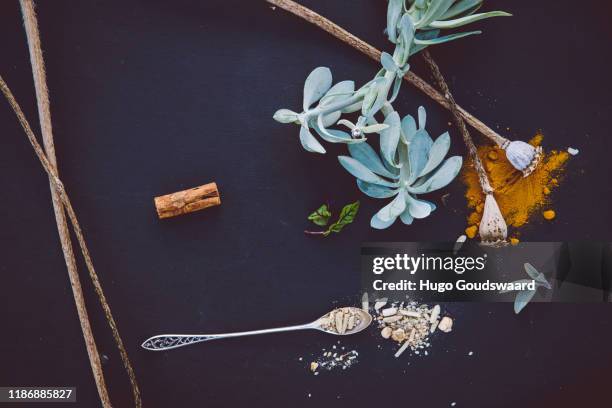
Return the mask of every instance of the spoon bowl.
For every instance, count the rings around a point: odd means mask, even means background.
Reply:
[[[344,336],[359,333],[368,327],[371,323],[373,319],[371,315],[366,311],[360,308],[352,307],[341,307],[333,310],[320,318],[314,322],[315,328],[326,333],[331,334]]]

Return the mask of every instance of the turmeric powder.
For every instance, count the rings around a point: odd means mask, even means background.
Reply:
[[[495,193],[494,194],[500,209],[508,226],[520,227],[529,221],[531,215],[545,205],[550,203],[549,193],[559,185],[559,180],[565,164],[569,157],[568,153],[564,151],[552,151],[546,154],[539,166],[528,177],[523,177],[522,173],[516,170],[506,158],[503,150],[496,146],[480,146],[477,152],[484,165]],[[467,199],[467,207],[473,210],[468,217],[468,226],[478,226],[481,220],[485,196],[482,191],[477,173],[469,161],[462,171],[462,179],[467,188],[465,195]],[[543,136],[538,134],[528,142],[534,146],[540,146]]]

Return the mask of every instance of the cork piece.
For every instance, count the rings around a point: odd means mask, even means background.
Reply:
[[[201,210],[209,207],[221,205],[219,192],[216,183],[212,182],[201,186],[157,197],[154,200],[157,213],[160,219],[173,217]]]

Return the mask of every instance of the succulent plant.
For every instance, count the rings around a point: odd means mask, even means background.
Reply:
[[[410,56],[431,45],[436,45],[479,33],[480,31],[463,32],[440,36],[441,31],[460,27],[485,18],[510,15],[499,11],[475,14],[484,0],[388,0],[386,36],[395,46],[393,54],[382,52],[380,60],[382,67],[371,81],[356,89],[354,81],[343,81],[333,85],[331,70],[325,67],[318,67],[309,74],[304,85],[302,113],[280,108],[274,115],[274,119],[282,123],[294,123],[300,125],[299,138],[306,151],[324,154],[326,150],[313,133],[329,143],[347,143],[352,157],[340,156],[340,163],[358,178],[359,188],[368,195],[380,198],[397,196],[374,217],[371,224],[375,228],[387,228],[399,216],[405,224],[410,224],[414,218],[425,218],[436,206],[416,198],[416,194],[423,194],[446,186],[457,174],[461,165],[461,157],[454,157],[442,162],[450,143],[448,134],[441,135],[434,143],[425,130],[425,109],[419,108],[419,129],[409,114],[402,121],[392,105],[398,95],[402,79],[410,67],[408,60]],[[366,134],[380,134],[380,158],[366,142]],[[340,116],[360,111],[355,123]],[[332,128],[336,125],[346,126],[350,132]],[[383,115],[383,124],[377,121]]]
[[[428,193],[444,187],[453,180],[461,168],[462,160],[461,156],[454,156],[444,160],[450,146],[450,137],[447,131],[434,141],[425,129],[426,117],[425,108],[419,107],[418,128],[413,117],[408,115],[400,122],[399,117],[395,111],[388,115],[386,121],[389,126],[380,133],[380,155],[367,143],[349,145],[350,156],[339,156],[340,164],[357,179],[358,188],[365,194],[374,198],[395,198],[373,216],[370,223],[373,228],[384,229],[393,224],[399,216],[404,224],[409,225],[416,219],[426,218],[437,207],[433,203],[417,198],[417,195]]]

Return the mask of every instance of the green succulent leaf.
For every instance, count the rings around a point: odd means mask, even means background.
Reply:
[[[406,62],[410,54],[411,47],[412,47],[415,34],[415,28],[413,24],[412,20],[408,14],[405,14],[402,18],[400,22],[400,42],[402,46],[401,53],[401,58],[400,60],[403,65]]]
[[[395,156],[398,144],[400,139],[401,123],[399,115],[396,111],[394,111],[386,116],[384,123],[388,127],[380,132],[380,150],[384,158],[391,164],[395,165]]]
[[[393,103],[397,97],[403,81],[403,75],[398,75],[394,80],[393,84],[393,88],[391,96],[389,100],[389,103]]]
[[[538,285],[539,286],[543,286],[547,288],[548,289],[552,289],[552,287],[544,275],[538,271],[529,263],[524,263],[524,267],[528,275],[534,280],[535,280]]]
[[[416,134],[417,128],[416,122],[414,118],[410,115],[406,115],[402,120],[401,125],[402,132],[405,139],[404,140],[405,143],[410,143]]]
[[[406,195],[405,190],[401,189],[398,195],[388,204],[380,210],[378,211],[377,216],[381,221],[386,222],[397,219],[400,214],[403,213],[406,208]]]
[[[424,176],[434,170],[441,163],[448,152],[451,142],[449,133],[445,132],[435,140],[433,144],[429,150],[427,164],[426,162],[425,166],[418,175],[420,177]]]
[[[341,211],[338,220],[330,225],[323,235],[327,236],[332,233],[337,233],[341,231],[345,226],[353,222],[358,212],[361,202],[357,201],[350,204],[345,205]]]
[[[460,27],[477,21],[489,18],[495,17],[508,16],[512,16],[511,14],[501,11],[494,11],[490,12],[475,14],[463,17],[457,19],[441,21],[435,21],[430,24],[431,27],[442,29],[448,29]]]
[[[428,153],[433,143],[426,130],[420,128],[412,139],[408,151],[408,160],[410,172],[407,182],[410,186],[414,182],[425,167],[428,159]]]
[[[422,17],[415,25],[416,28],[421,28],[429,26],[431,22],[435,21],[442,17],[448,10],[451,6],[455,0],[437,0],[430,2],[426,12]]]
[[[456,17],[457,16],[469,11],[474,12],[483,4],[483,0],[460,0],[451,7],[441,16],[440,20],[444,20]]]
[[[410,213],[410,211],[408,207],[399,217],[403,224],[407,225],[411,225],[413,222],[414,218]]]
[[[325,226],[327,225],[332,214],[330,212],[327,204],[322,204],[317,210],[313,212],[308,216],[308,220],[312,221],[315,224],[319,226]]]
[[[432,174],[425,177],[417,183],[407,188],[410,193],[415,194],[422,194],[432,192],[446,186],[454,179],[461,169],[462,163],[462,158],[459,156],[454,156],[449,158]]]
[[[278,109],[274,114],[272,118],[278,122],[283,123],[293,123],[297,121],[298,121],[298,114],[288,109]]]
[[[438,37],[440,30],[432,29],[433,30],[421,31],[415,34],[415,39],[424,40],[429,40]],[[414,44],[410,50],[410,56],[415,54],[425,49],[429,45],[418,44]]]
[[[320,143],[316,139],[311,133],[309,129],[305,126],[301,126],[300,131],[300,139],[301,143],[305,150],[317,153],[324,154],[326,151]]]
[[[418,111],[418,121],[419,129],[425,129],[426,127],[426,119],[427,117],[425,108],[423,106],[419,106]]]
[[[357,143],[362,143],[367,139],[354,139],[347,133],[343,131],[334,129],[327,129],[324,122],[324,118],[320,115],[318,116],[316,124],[312,124],[314,128],[321,137],[328,142],[333,143],[344,143],[348,144]]]
[[[428,40],[422,40],[416,39],[414,40],[415,44],[422,45],[436,45],[444,43],[465,37],[472,35],[482,34],[482,31],[478,30],[475,30],[477,31],[472,31],[468,32],[453,34]]]
[[[515,314],[519,314],[524,308],[533,298],[537,290],[525,290],[523,291],[519,291],[516,296],[514,304],[514,310]]]
[[[380,124],[376,123],[371,125],[365,126],[361,128],[363,133],[365,134],[376,133],[380,133],[388,128],[390,126],[387,124]]]
[[[366,167],[365,165],[351,157],[345,156],[339,156],[338,159],[341,165],[351,174],[355,177],[361,180],[371,183],[389,187],[397,187],[397,183],[393,183],[386,180],[378,176]]]
[[[313,70],[306,79],[304,86],[303,109],[307,112],[311,105],[318,101],[332,86],[332,74],[328,67],[318,67]]]
[[[375,198],[387,198],[392,197],[398,193],[398,189],[392,189],[378,185],[370,183],[357,179],[357,183],[359,190],[370,197]]]
[[[379,156],[369,144],[365,143],[358,144],[353,144],[348,146],[349,153],[352,157],[360,162],[373,172],[381,176],[389,178],[395,179],[399,176],[392,173],[384,166]]]
[[[331,103],[340,101],[348,99],[354,94],[354,88],[355,86],[354,81],[347,80],[339,82],[331,87],[325,94],[321,99],[319,105],[323,107],[331,105]]]
[[[397,25],[401,16],[403,9],[404,0],[390,0],[387,10],[387,34],[388,38],[392,43],[396,43],[397,37]]]
[[[427,201],[421,200],[414,198],[411,194],[406,194],[407,210],[408,208],[409,213],[413,218],[420,219],[426,218],[433,210],[429,203]]]
[[[396,72],[398,68],[392,56],[386,52],[382,52],[381,56],[380,61],[383,67],[389,72]]]
[[[381,220],[378,216],[377,212],[371,219],[370,224],[371,227],[375,229],[381,229],[379,230],[385,229],[392,225],[395,221],[397,219],[393,219],[385,221]]]

